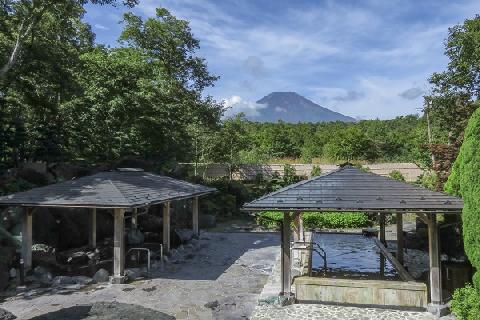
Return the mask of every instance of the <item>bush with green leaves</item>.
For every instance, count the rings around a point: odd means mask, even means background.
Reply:
[[[390,172],[389,175],[391,178],[396,180],[405,182],[405,178],[402,173],[398,170],[394,170]]]
[[[302,216],[305,228],[310,229],[328,229],[357,228],[367,227],[372,225],[372,222],[365,213],[353,212],[305,212]],[[257,217],[257,223],[262,226],[268,228],[273,229],[278,227],[283,219],[283,212],[266,211],[258,214]]]
[[[315,165],[313,165],[310,175],[311,177],[315,177],[321,175],[322,171],[320,167],[321,166]]]
[[[453,166],[451,174],[445,186],[445,189],[448,193],[463,197],[464,207],[462,212],[463,234],[465,251],[470,261],[476,270],[480,269],[480,151],[480,109],[477,109],[471,118],[465,131],[464,141],[462,145],[458,156]],[[473,278],[473,282],[476,289],[480,291],[480,272],[477,270]]]
[[[480,291],[472,286],[470,283],[466,287],[458,289],[454,292],[451,308],[457,319],[462,320],[476,320],[480,319]]]

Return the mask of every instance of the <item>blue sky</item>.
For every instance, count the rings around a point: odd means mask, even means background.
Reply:
[[[480,0],[451,1],[435,0],[298,1],[274,0],[224,0],[220,1],[194,0],[168,0],[164,1],[140,0],[140,5],[131,11],[144,17],[154,16],[156,7],[164,6],[176,16],[189,21],[194,35],[200,40],[201,50],[197,53],[207,59],[210,72],[221,77],[214,88],[208,89],[207,93],[231,107],[229,114],[241,111],[252,115],[261,107],[254,102],[273,91],[295,91],[323,106],[350,116],[366,119],[388,119],[400,115],[419,113],[423,100],[421,96],[429,91],[427,79],[432,72],[445,70],[447,60],[443,53],[443,44],[448,32],[448,28],[480,13]],[[115,46],[122,27],[119,23],[126,8],[106,6],[102,7],[89,5],[84,19],[91,24],[97,36],[97,42]]]

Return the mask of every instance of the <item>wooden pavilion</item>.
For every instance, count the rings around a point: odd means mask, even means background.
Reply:
[[[32,189],[28,191],[0,197],[0,206],[19,207],[25,208],[22,233],[22,256],[26,270],[31,269],[32,265],[32,227],[35,208],[44,207],[84,208],[89,209],[89,245],[96,248],[96,208],[111,209],[114,217],[114,244],[113,273],[112,282],[121,284],[124,280],[124,273],[125,251],[124,229],[125,212],[131,212],[132,220],[136,223],[138,209],[158,205],[163,205],[163,244],[164,252],[168,252],[170,248],[170,218],[171,212],[170,205],[172,201],[192,199],[192,226],[194,235],[199,235],[199,212],[198,197],[217,191],[216,189],[143,171],[138,169],[119,169],[114,171],[104,172],[42,187]]]
[[[366,172],[349,165],[345,165],[334,171],[286,187],[262,197],[245,205],[242,210],[251,212],[266,211],[274,211],[283,212],[284,219],[282,226],[282,295],[291,295],[291,256],[290,243],[291,231],[290,224],[293,218],[296,231],[302,229],[301,213],[310,211],[317,212],[350,212],[354,211],[379,213],[380,217],[380,241],[385,243],[385,214],[390,213],[396,214],[397,226],[397,252],[396,257],[399,262],[403,263],[404,246],[403,235],[403,214],[414,213],[427,224],[428,228],[430,275],[430,299],[429,310],[435,313],[443,308],[441,272],[439,253],[439,241],[437,219],[437,214],[461,214],[463,203],[461,199],[389,178]]]

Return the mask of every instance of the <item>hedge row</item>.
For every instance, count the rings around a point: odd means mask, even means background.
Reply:
[[[349,228],[359,228],[371,226],[372,222],[365,213],[351,212],[340,213],[330,212],[326,213],[318,212],[307,212],[302,215],[305,228],[310,229],[319,228],[317,229],[328,228],[334,229]],[[283,219],[283,213],[266,211],[257,215],[257,223],[264,227],[272,229],[278,228],[279,224]]]

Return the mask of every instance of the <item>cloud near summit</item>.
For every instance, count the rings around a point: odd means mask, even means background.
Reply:
[[[235,115],[239,113],[243,113],[247,116],[250,117],[260,116],[259,110],[265,108],[265,105],[243,99],[239,96],[231,96],[231,97],[224,99],[224,103],[225,109],[224,117],[230,117]]]

